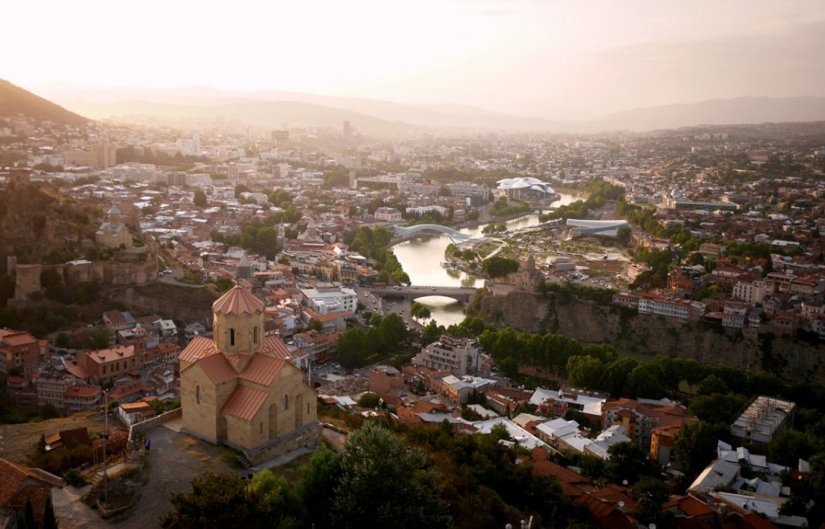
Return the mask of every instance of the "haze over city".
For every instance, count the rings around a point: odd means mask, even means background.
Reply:
[[[421,529],[766,529],[825,528],[825,61],[825,1],[335,0],[117,1],[0,0],[0,414],[0,529],[221,529],[366,528]]]
[[[66,85],[151,88],[205,86],[231,91],[286,91],[373,98],[413,104],[466,104],[497,112],[559,120],[585,119],[632,108],[747,96],[824,96],[825,4],[799,1],[663,2],[448,1],[390,2],[353,1],[343,2],[144,2],[140,6],[94,1],[81,4],[39,0],[4,4],[0,9],[3,20],[28,20],[35,24],[10,24],[0,35],[0,46],[15,51],[4,56],[3,76],[48,97]]]

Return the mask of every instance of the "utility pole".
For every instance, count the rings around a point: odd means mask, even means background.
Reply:
[[[103,469],[104,503],[108,507],[108,485],[107,466],[106,447],[108,436],[108,390],[104,390],[104,420],[103,449]]]

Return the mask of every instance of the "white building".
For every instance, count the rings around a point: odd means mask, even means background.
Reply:
[[[732,297],[740,299],[751,304],[760,303],[764,300],[765,296],[773,293],[773,289],[768,284],[763,281],[753,281],[752,283],[738,282],[733,286]]]
[[[437,371],[450,370],[454,376],[462,376],[477,373],[479,369],[481,356],[481,350],[477,341],[465,338],[457,338],[445,335],[435,342],[423,348],[412,360],[412,365],[421,365]]]
[[[758,396],[735,422],[731,426],[731,435],[735,438],[752,443],[765,445],[771,442],[773,438],[788,426],[792,424],[796,403],[763,396]]]
[[[315,289],[302,289],[302,293],[304,297],[306,306],[311,308],[323,315],[333,312],[356,312],[358,299],[357,294],[352,288],[330,287],[320,287]]]
[[[401,212],[394,208],[383,207],[379,207],[375,212],[375,219],[388,222],[399,222],[403,220]]]

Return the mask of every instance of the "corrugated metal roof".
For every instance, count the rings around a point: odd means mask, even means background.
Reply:
[[[255,354],[252,359],[240,375],[242,379],[267,387],[271,385],[286,363],[285,360],[261,354]]]
[[[263,303],[251,293],[237,285],[213,303],[212,308],[213,313],[218,314],[234,314],[238,315],[246,313],[248,314],[263,313],[264,309]]]
[[[179,356],[179,361],[192,363],[201,358],[204,358],[212,355],[218,352],[216,348],[213,339],[201,336],[197,336],[191,341]]]
[[[218,384],[224,383],[237,377],[237,373],[233,367],[223,355],[217,354],[198,360],[195,365],[200,367],[213,383]]]
[[[222,409],[223,414],[234,416],[242,420],[248,421],[252,419],[266,400],[268,396],[266,392],[247,386],[239,385],[233,392]]]

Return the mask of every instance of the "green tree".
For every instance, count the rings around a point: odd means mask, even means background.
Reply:
[[[194,193],[193,201],[194,205],[198,207],[203,208],[208,206],[208,202],[207,197],[204,191],[200,189],[196,189]]]
[[[439,326],[434,320],[430,320],[426,326],[423,329],[421,333],[421,340],[423,345],[427,345],[436,341],[444,334],[445,330],[443,326]]]
[[[615,483],[620,484],[626,480],[629,484],[634,484],[643,476],[651,476],[656,474],[657,470],[645,451],[633,442],[623,442],[611,445],[608,449],[609,458],[606,464],[606,472],[609,479]]]
[[[644,476],[633,486],[633,493],[637,500],[637,504],[632,513],[637,520],[646,526],[653,523],[658,528],[666,529],[673,526],[673,516],[671,512],[662,512],[662,504],[669,499],[669,491],[666,485],[660,480],[646,476]]]
[[[263,502],[253,500],[250,496],[245,482],[233,474],[216,474],[210,470],[194,477],[191,482],[191,491],[173,491],[169,499],[174,508],[160,518],[159,525],[166,529],[188,529],[257,528],[272,527],[269,523],[269,514]]]
[[[348,368],[352,368],[362,366],[365,359],[368,348],[365,332],[361,329],[356,327],[346,331],[341,335],[336,344],[338,359],[342,366]]]
[[[604,364],[600,359],[589,356],[571,356],[567,362],[567,373],[570,384],[577,387],[591,389],[597,389],[601,387],[601,381],[604,370]]]
[[[407,334],[406,325],[401,317],[394,313],[389,313],[383,320],[380,325],[379,329],[383,337],[384,345],[389,348],[395,348],[405,339]]]
[[[706,395],[719,394],[725,395],[729,392],[729,388],[725,382],[714,374],[710,374],[699,383],[697,390],[697,395],[702,396]]]
[[[742,407],[745,404],[746,398],[741,396],[717,394],[699,396],[694,399],[689,406],[689,411],[699,419],[712,424],[719,423],[729,423],[733,420],[734,416]]]
[[[606,366],[603,373],[602,386],[611,396],[618,397],[624,395],[626,382],[629,376],[639,364],[637,360],[630,358],[622,358],[611,363]]]
[[[282,529],[298,529],[306,526],[303,522],[306,516],[305,506],[296,490],[282,477],[277,477],[267,468],[255,474],[248,487],[249,499],[256,499],[263,504],[263,509],[268,514],[266,520],[267,526]]]
[[[380,400],[379,394],[371,393],[364,393],[359,399],[357,404],[361,407],[373,409],[378,407]]]
[[[64,348],[69,346],[71,342],[69,335],[64,332],[60,332],[55,339],[55,346]]]
[[[24,527],[27,529],[38,529],[38,525],[35,518],[34,511],[31,499],[27,494],[24,507]]]
[[[643,398],[658,399],[662,398],[666,395],[666,391],[664,387],[656,376],[655,370],[643,364],[634,368],[628,377],[625,389],[626,395],[635,398]]]
[[[701,421],[684,424],[674,438],[673,453],[676,461],[688,479],[692,479],[707,466],[713,458],[715,453],[720,434],[725,435],[722,430],[725,425],[717,426]]]
[[[816,454],[821,446],[818,446],[817,440],[809,435],[794,429],[786,429],[776,437],[772,441],[769,447],[769,460],[775,463],[793,468],[797,466],[799,459],[809,460],[812,456]]]
[[[42,529],[58,529],[58,522],[54,510],[51,496],[50,494],[46,496],[46,501],[44,513]]]
[[[104,326],[98,326],[86,331],[83,343],[84,348],[94,350],[103,349],[109,347],[110,339],[112,335],[111,330]]]
[[[504,277],[514,273],[519,270],[520,263],[516,260],[498,256],[494,256],[483,261],[482,271],[491,278]]]
[[[349,437],[341,461],[341,479],[331,500],[331,512],[334,526],[341,529],[388,526],[399,529],[416,528],[447,527],[451,522],[446,506],[440,499],[441,488],[434,472],[429,469],[426,456],[417,449],[412,449],[388,430],[373,422],[368,422]]]
[[[339,483],[341,471],[341,458],[343,457],[322,444],[312,454],[309,465],[302,467],[299,472],[299,480],[297,484],[298,493],[307,509],[308,523],[318,528],[333,527],[329,505],[330,499],[335,497],[335,489]]]

